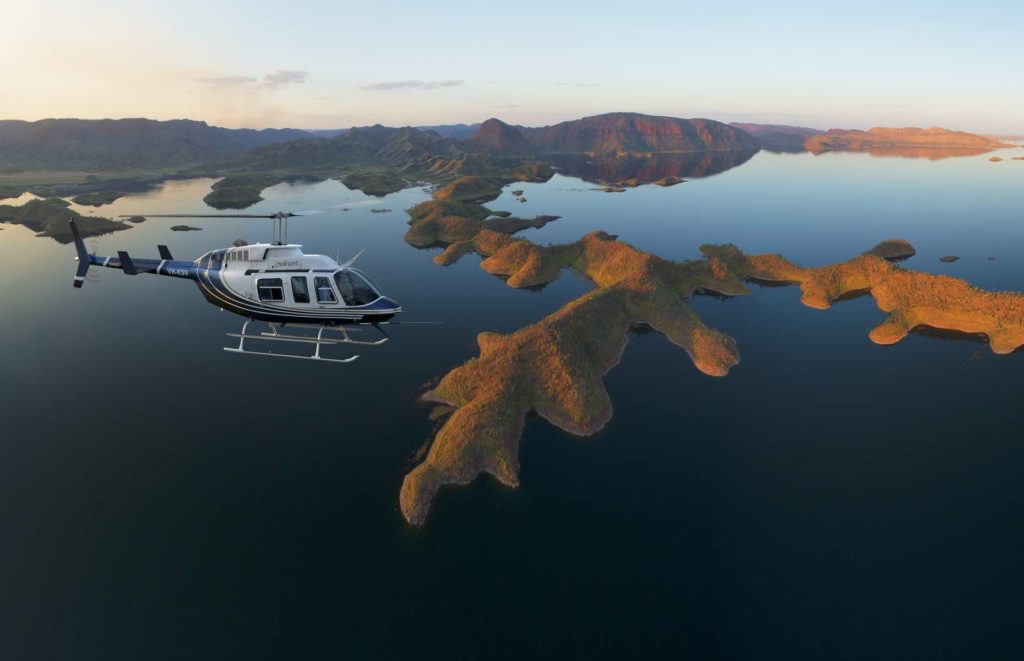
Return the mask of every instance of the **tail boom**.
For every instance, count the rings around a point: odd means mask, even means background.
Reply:
[[[123,270],[126,274],[133,275],[147,273],[193,280],[197,279],[198,268],[194,262],[169,259],[137,259],[130,257],[126,251],[119,251],[117,256],[99,256],[89,254],[80,235],[75,219],[71,217],[69,224],[76,249],[78,264],[73,283],[75,288],[82,288],[88,269],[92,265]],[[170,258],[170,254],[165,246],[160,246],[160,253]]]

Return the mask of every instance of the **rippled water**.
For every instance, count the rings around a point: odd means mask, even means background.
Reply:
[[[681,351],[656,334],[634,334],[621,363],[605,378],[616,412],[606,429],[587,439],[572,437],[539,420],[529,421],[523,438],[521,488],[510,492],[488,479],[441,493],[425,529],[407,527],[396,506],[401,479],[435,429],[417,396],[427,384],[476,353],[475,335],[482,330],[510,331],[537,320],[591,287],[571,273],[538,292],[513,290],[480,269],[475,256],[443,269],[403,242],[407,208],[428,195],[414,188],[377,201],[327,182],[274,187],[252,212],[349,203],[351,208],[293,222],[289,236],[308,250],[346,257],[366,247],[359,263],[405,309],[404,320],[442,321],[443,325],[395,327],[393,340],[347,367],[241,357],[220,351],[241,320],[208,305],[189,282],[105,271],[81,290],[71,289],[73,249],[9,224],[0,230],[2,375],[0,458],[0,646],[9,658],[320,658],[598,656],[729,658],[1003,658],[1019,656],[1024,594],[1021,411],[1022,353],[995,357],[983,343],[915,335],[890,348],[871,344],[866,333],[883,318],[870,297],[847,301],[825,312],[802,307],[796,288],[762,288],[730,301],[700,296],[693,304],[708,324],[737,338],[742,362],[724,379],[700,375]],[[563,219],[523,235],[540,242],[568,241],[602,228],[643,249],[676,259],[696,257],[701,242],[733,242],[749,252],[772,251],[809,266],[846,259],[887,238],[905,238],[919,249],[906,267],[956,275],[987,288],[1024,289],[1024,162],[975,156],[934,161],[849,154],[759,154],[735,168],[669,188],[646,186],[614,194],[565,173],[546,183],[511,186],[491,207],[522,215],[559,214]],[[171,233],[169,221],[154,220],[92,241],[98,252],[149,256],[163,242],[180,259],[235,241],[269,238],[267,221],[187,221],[202,232]],[[99,208],[99,215],[201,211],[210,180],[179,182]]]

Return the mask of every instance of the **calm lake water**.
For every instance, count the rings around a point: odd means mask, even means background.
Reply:
[[[192,283],[99,269],[99,280],[73,290],[74,249],[8,224],[0,232],[0,338],[0,540],[0,656],[11,659],[499,658],[552,657],[788,659],[1019,658],[1024,652],[1024,442],[1022,438],[1024,353],[995,357],[984,344],[915,334],[891,348],[870,344],[867,333],[884,318],[870,297],[847,301],[824,313],[801,306],[797,288],[754,288],[753,295],[724,300],[700,296],[693,304],[708,324],[737,338],[742,362],[724,379],[707,378],[659,334],[634,333],[620,365],[605,378],[616,412],[606,429],[586,440],[570,436],[538,419],[529,420],[523,437],[521,487],[511,492],[488,479],[442,492],[422,530],[406,525],[397,508],[400,482],[436,429],[417,395],[451,368],[476,355],[475,335],[484,330],[508,332],[541,318],[591,287],[569,273],[539,292],[517,291],[479,269],[477,256],[443,269],[402,241],[408,207],[429,195],[415,188],[374,201],[335,182],[275,186],[251,212],[351,203],[350,208],[292,222],[290,238],[312,251],[347,257],[365,247],[359,265],[406,309],[402,320],[444,323],[393,328],[394,340],[346,366],[236,356],[221,351],[242,321],[205,303]],[[523,235],[537,242],[567,242],[598,228],[667,258],[696,258],[700,243],[732,242],[749,252],[779,252],[805,266],[844,260],[887,238],[907,238],[919,251],[906,267],[963,277],[985,288],[1024,289],[1024,161],[987,162],[987,155],[942,160],[760,153],[737,167],[669,188],[647,186],[610,195],[573,176],[511,187],[489,207],[522,215],[559,214],[563,219]],[[101,254],[155,255],[158,242],[185,259],[240,239],[269,239],[269,220],[196,220],[201,232],[171,233],[173,221],[155,220],[88,242]],[[202,211],[211,180],[175,182],[98,209],[98,215]]]

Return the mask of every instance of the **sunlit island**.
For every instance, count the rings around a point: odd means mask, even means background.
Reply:
[[[27,227],[41,237],[50,237],[61,243],[70,243],[72,239],[68,222],[68,218],[75,218],[83,237],[96,236],[130,228],[128,224],[97,216],[84,216],[70,208],[70,203],[60,198],[48,198],[31,200],[21,205],[0,205],[0,222],[9,222]]]
[[[725,376],[740,360],[733,338],[706,326],[688,305],[688,299],[701,291],[729,296],[749,293],[746,280],[800,285],[803,304],[824,310],[847,296],[870,293],[889,318],[868,335],[877,344],[894,344],[918,326],[987,335],[993,351],[1005,354],[1024,344],[1024,295],[982,291],[957,278],[907,271],[893,262],[914,255],[914,248],[904,240],[889,240],[844,263],[803,269],[776,254],[747,256],[734,245],[701,245],[704,258],[676,263],[636,249],[605,232],[592,232],[574,243],[543,246],[512,235],[525,228],[540,227],[557,218],[546,216],[533,219],[495,218],[480,202],[501,192],[497,183],[464,178],[436,192],[433,199],[412,207],[406,241],[415,246],[446,246],[434,261],[445,266],[472,252],[482,256],[481,267],[516,288],[538,287],[555,280],[566,267],[589,277],[595,288],[534,324],[508,334],[484,332],[478,336],[479,356],[452,370],[423,398],[452,407],[424,459],[405,477],[400,494],[401,511],[409,523],[423,525],[437,491],[444,485],[465,485],[486,472],[508,487],[518,486],[519,446],[526,415],[532,411],[568,432],[583,436],[595,433],[610,420],[612,406],[601,378],[618,362],[633,326],[642,325],[661,333],[687,352],[697,369],[710,376]]]
[[[342,183],[351,190],[359,190],[365,194],[377,197],[382,197],[405,188],[411,185],[407,180],[388,172],[366,172],[362,173],[354,173],[346,176],[342,179]]]
[[[123,193],[116,191],[100,191],[78,195],[72,198],[73,203],[85,206],[95,206],[97,207],[112,203],[123,196]]]

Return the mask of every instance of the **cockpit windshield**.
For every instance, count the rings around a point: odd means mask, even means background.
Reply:
[[[335,273],[334,278],[340,294],[347,305],[354,306],[364,305],[372,302],[381,296],[377,289],[365,278],[356,271],[346,269]]]

